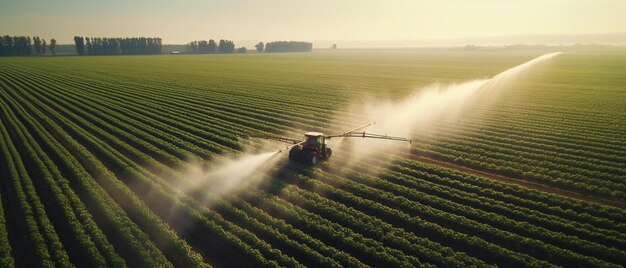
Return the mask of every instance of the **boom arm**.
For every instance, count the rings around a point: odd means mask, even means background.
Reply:
[[[279,136],[267,135],[252,135],[251,137],[266,139],[278,141],[292,144],[284,148],[278,149],[279,153],[283,151],[288,150],[293,147],[304,143],[305,141]]]
[[[376,124],[376,122],[371,122],[367,124],[351,130],[346,132],[334,135],[329,135],[325,137],[328,139],[335,137],[357,137],[366,138],[385,139],[390,140],[405,141],[411,143],[411,142],[412,141],[402,137],[396,137],[385,135],[366,133],[365,131],[357,132],[356,131],[367,127]]]
[[[412,141],[402,137],[397,137],[377,134],[367,133],[364,131],[357,132],[357,131],[367,127],[375,124],[377,122],[370,122],[370,123],[340,134],[332,135],[325,136],[327,140],[335,137],[353,137],[381,139],[400,141],[408,142],[411,143]],[[281,152],[302,144],[306,142],[300,139],[294,139],[280,136],[268,135],[262,134],[264,135],[251,135],[251,137],[266,139],[289,143],[290,145],[282,149],[279,149],[278,152]]]
[[[356,128],[339,134],[327,136],[328,137],[344,135],[350,133],[354,132],[358,130],[360,130],[369,126],[376,124],[376,122],[374,121],[371,122],[362,126]]]
[[[383,139],[401,141],[405,141],[411,143],[412,141],[408,139],[401,137],[397,137],[385,135],[375,134],[363,132],[347,132],[340,134],[336,135],[332,135],[325,137],[328,139],[335,137],[353,137],[368,138]]]
[[[287,143],[296,144],[300,143],[303,141],[300,139],[294,139],[280,136],[266,135],[251,135],[250,137],[265,139],[273,140]]]

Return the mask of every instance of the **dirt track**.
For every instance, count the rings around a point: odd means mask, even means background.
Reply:
[[[588,201],[610,206],[626,209],[626,203],[618,200],[601,198],[596,196],[592,196],[579,192],[559,188],[547,185],[534,181],[519,178],[515,178],[501,175],[491,172],[475,169],[453,163],[443,160],[439,160],[432,157],[421,155],[410,155],[409,158],[418,161],[456,170],[470,174],[494,180],[521,185],[530,188],[541,191]]]

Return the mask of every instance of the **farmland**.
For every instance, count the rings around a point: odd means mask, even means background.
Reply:
[[[411,130],[412,146],[406,151],[382,150],[373,157],[352,161],[351,154],[337,151],[331,160],[313,168],[288,162],[284,154],[267,172],[255,175],[257,183],[244,189],[208,195],[203,188],[197,188],[187,170],[198,163],[209,172],[221,156],[242,154],[251,147],[263,147],[244,134],[254,132],[301,135],[303,131],[322,130],[329,133],[345,129],[343,121],[360,122],[368,119],[345,108],[366,103],[373,99],[399,101],[433,83],[448,84],[488,78],[547,52],[534,50],[495,51],[425,50],[322,51],[304,54],[191,55],[0,58],[0,209],[0,266],[176,266],[244,267],[249,266],[378,266],[383,267],[550,266],[621,267],[626,261],[626,178],[626,51],[569,51],[532,68],[520,78],[469,102],[460,114],[425,123]],[[605,202],[592,202],[491,179],[420,161],[422,157],[572,192]]]

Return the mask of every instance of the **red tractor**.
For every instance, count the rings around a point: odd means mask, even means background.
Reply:
[[[332,150],[328,148],[326,142],[326,138],[323,133],[315,132],[307,132],[304,136],[304,141],[292,146],[289,152],[289,159],[293,161],[297,161],[313,165],[317,164],[321,160],[325,160],[329,159],[332,154]]]
[[[308,132],[304,134],[304,140],[293,139],[284,137],[267,135],[257,137],[291,143],[293,144],[277,151],[281,152],[289,149],[289,160],[300,162],[312,166],[323,160],[326,160],[330,158],[332,154],[332,150],[327,145],[327,141],[336,137],[352,137],[371,138],[393,140],[409,142],[412,142],[406,138],[367,133],[363,131],[357,132],[357,131],[372,125],[376,122],[372,122],[365,125],[343,133],[334,135],[325,135],[319,132]]]

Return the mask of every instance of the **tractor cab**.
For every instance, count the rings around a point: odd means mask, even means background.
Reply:
[[[323,134],[324,133],[314,132],[306,132],[305,135],[304,139],[305,141],[304,146],[312,149],[315,148],[319,150],[322,150],[325,145],[325,138]]]
[[[292,160],[302,162],[311,165],[316,165],[319,161],[328,159],[332,153],[331,149],[326,147],[326,139],[323,133],[315,132],[307,132],[304,136],[304,141],[295,146],[290,149],[289,158]]]

